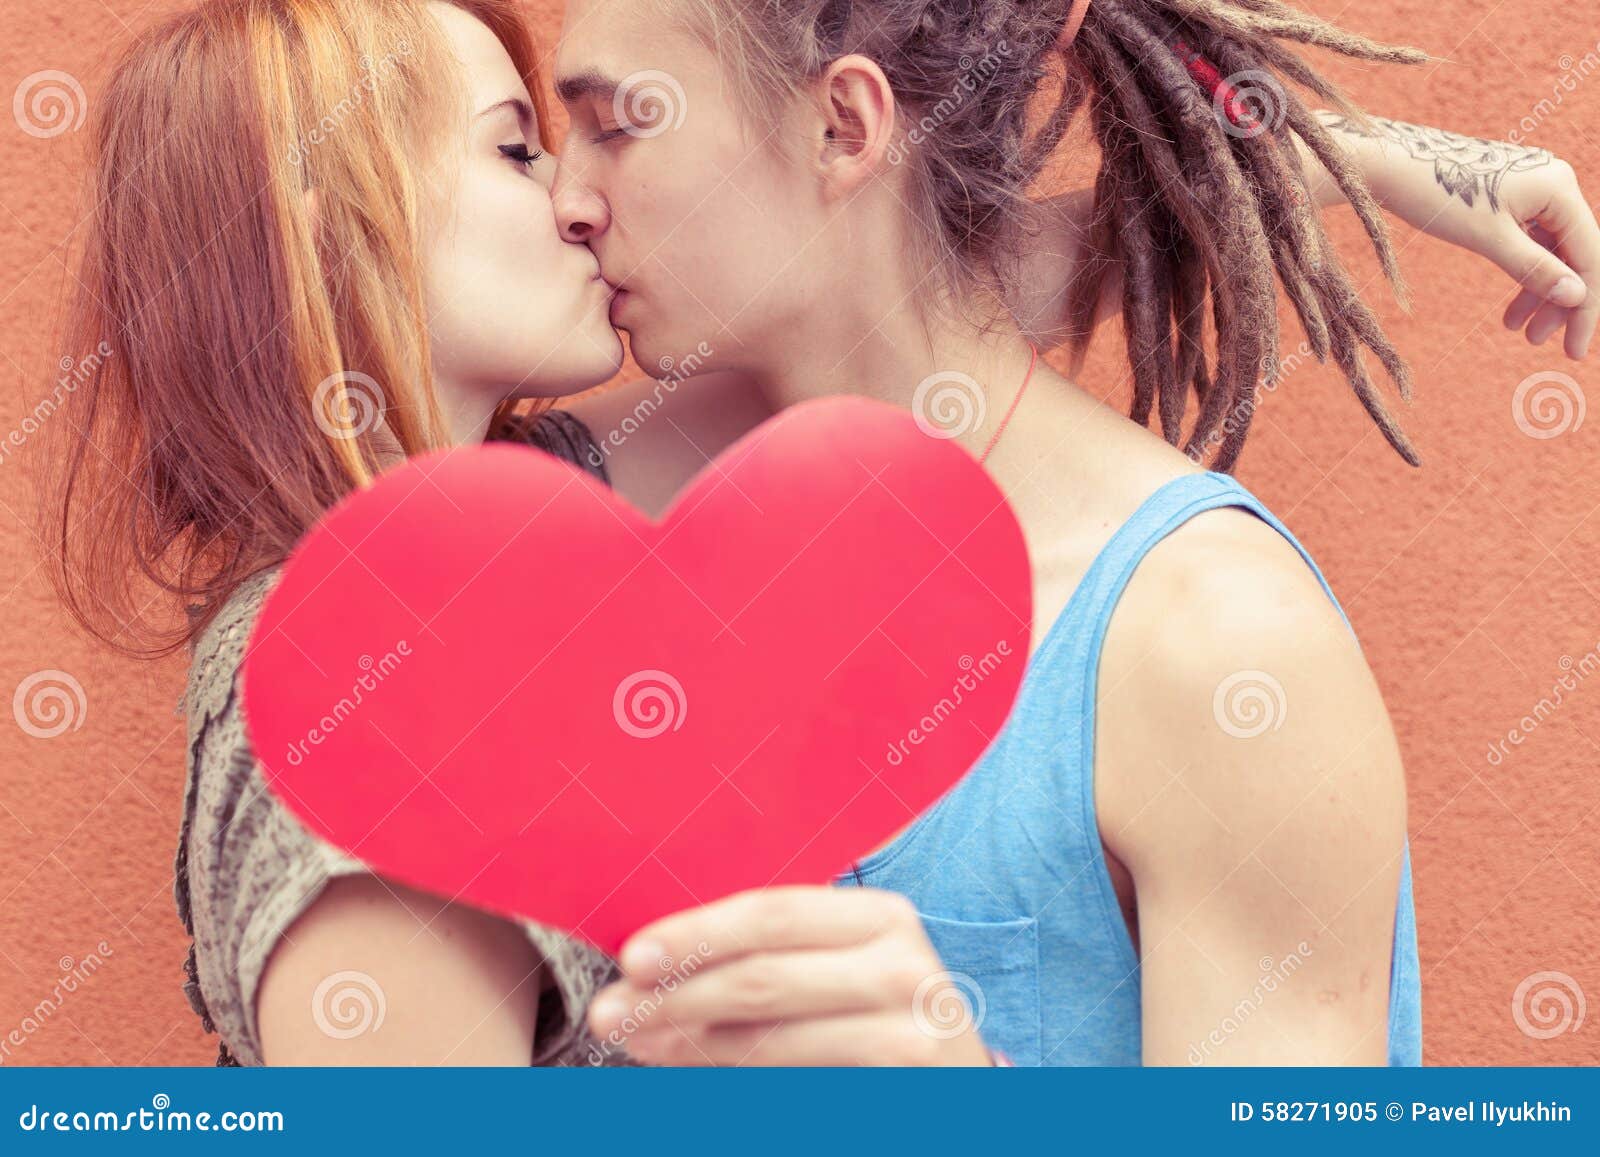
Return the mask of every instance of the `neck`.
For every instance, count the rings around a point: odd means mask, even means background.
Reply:
[[[485,440],[498,403],[481,394],[441,378],[436,378],[434,384],[437,400],[444,419],[450,446],[477,445]],[[408,456],[392,430],[385,425],[374,432],[374,447],[380,471],[403,463]]]
[[[472,390],[441,378],[435,378],[436,397],[452,443],[456,445],[467,445],[483,442],[487,436],[492,419],[499,402],[481,390]]]
[[[808,325],[802,339],[775,350],[753,377],[775,411],[817,397],[844,394],[869,397],[912,411],[939,429],[958,432],[953,437],[976,456],[981,454],[1001,425],[1028,372],[1033,355],[1028,342],[1010,321],[985,331],[972,324],[944,316],[925,318],[907,306],[887,314],[858,303],[856,307],[837,310],[819,328]],[[1049,373],[1041,359],[1034,377]],[[1007,429],[1006,442],[1015,437],[1016,429]]]

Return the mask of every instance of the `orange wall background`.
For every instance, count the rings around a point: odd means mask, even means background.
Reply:
[[[1396,234],[1417,307],[1408,318],[1386,297],[1347,211],[1337,212],[1336,231],[1417,377],[1417,400],[1402,416],[1426,463],[1414,472],[1389,451],[1337,376],[1307,360],[1262,406],[1239,475],[1312,549],[1356,625],[1389,704],[1407,761],[1428,1064],[1600,1063],[1600,1007],[1578,1024],[1578,1003],[1600,992],[1600,677],[1583,681],[1496,766],[1486,756],[1571,669],[1575,679],[1600,646],[1600,412],[1548,439],[1528,435],[1512,412],[1518,385],[1541,372],[1574,403],[1600,391],[1600,342],[1587,365],[1566,362],[1556,344],[1534,349],[1498,324],[1512,287],[1496,269],[1399,226]],[[51,599],[31,530],[25,444],[0,462],[0,699],[40,671],[66,671],[85,691],[76,729],[42,739],[0,712],[0,1036],[24,1032],[0,1059],[9,1064],[209,1064],[216,1053],[181,994],[186,941],[174,910],[171,871],[184,775],[181,660],[141,666],[97,649],[73,631]],[[1518,7],[1456,0],[1314,0],[1310,7],[1369,35],[1424,46],[1443,61],[1404,72],[1333,63],[1330,70],[1374,111],[1499,139],[1534,118],[1530,139],[1574,163],[1593,197],[1600,188],[1600,33],[1578,6],[1554,6],[1528,21]],[[35,138],[0,116],[0,441],[45,397],[62,361],[91,352],[58,348],[54,322],[75,230],[84,133]],[[0,0],[0,99],[45,69],[74,77],[92,110],[113,52],[137,30],[180,6],[164,0],[88,0],[70,5]],[[1107,330],[1082,382],[1124,405],[1118,334]],[[37,1005],[93,952],[101,966],[40,1025],[27,1027]],[[560,0],[529,4],[549,49],[559,28]]]

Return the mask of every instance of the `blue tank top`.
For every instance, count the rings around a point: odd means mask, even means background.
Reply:
[[[835,881],[896,891],[913,900],[942,962],[963,992],[984,1039],[1019,1065],[1137,1065],[1141,1063],[1141,966],[1109,876],[1096,819],[1093,774],[1096,679],[1102,645],[1113,610],[1137,565],[1157,543],[1200,512],[1233,505],[1250,509],[1285,536],[1306,560],[1348,626],[1349,621],[1315,562],[1285,526],[1234,477],[1209,472],[1177,478],[1153,493],[1105,545],[1030,661],[1010,719],[977,765],[947,794],[894,840]],[[1421,1001],[1408,840],[1397,897],[1390,979],[1388,1055],[1390,1065],[1421,1065]]]

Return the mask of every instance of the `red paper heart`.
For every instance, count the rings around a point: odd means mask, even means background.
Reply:
[[[1006,721],[1025,669],[1031,628],[1031,580],[1023,535],[1000,490],[963,448],[924,433],[905,411],[855,398],[803,403],[758,428],[702,471],[657,524],[579,470],[530,448],[491,444],[414,459],[334,508],[300,544],[263,608],[251,638],[243,675],[249,733],[271,788],[309,829],[391,878],[445,897],[574,931],[610,954],[649,920],[753,886],[825,882],[900,830],[971,768]]]

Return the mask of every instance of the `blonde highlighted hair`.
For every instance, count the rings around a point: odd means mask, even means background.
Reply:
[[[458,65],[425,0],[211,0],[140,35],[122,55],[96,105],[84,245],[64,348],[106,351],[62,405],[69,420],[51,425],[67,444],[43,455],[45,500],[41,507],[56,585],[70,611],[89,631],[125,650],[148,655],[171,652],[197,635],[241,580],[281,562],[318,516],[396,457],[441,447],[450,439],[433,387],[420,246],[438,202],[423,163],[446,138]],[[531,36],[514,0],[447,0],[485,23],[502,42],[532,94],[542,134],[548,121]],[[147,618],[141,576],[189,605],[187,619],[174,625]]]

